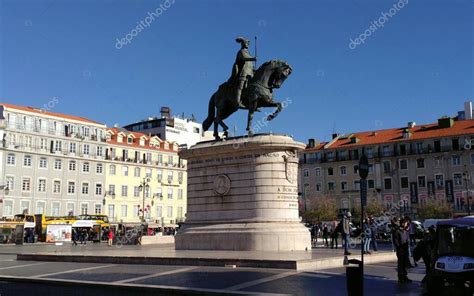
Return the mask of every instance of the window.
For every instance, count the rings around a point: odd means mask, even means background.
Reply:
[[[141,171],[139,167],[135,167],[134,170],[134,177],[140,177],[141,175]]]
[[[151,178],[152,176],[152,169],[148,168],[146,170],[146,174],[145,174],[147,178]]]
[[[61,191],[61,181],[59,180],[54,180],[53,183],[53,193],[60,193]]]
[[[358,174],[359,170],[359,169],[358,165],[354,165],[353,169],[354,173],[354,174]]]
[[[23,166],[27,167],[31,167],[32,165],[32,157],[29,155],[25,155],[24,158]]]
[[[128,196],[128,186],[126,185],[122,185],[121,188],[121,196],[124,197]]]
[[[347,182],[341,182],[341,190],[343,191],[347,190]]]
[[[69,181],[68,184],[68,194],[74,194],[75,192],[75,182],[73,181]]]
[[[340,174],[343,176],[347,175],[347,170],[346,166],[341,166],[340,169]]]
[[[458,155],[452,155],[452,165],[455,166],[459,166],[461,163],[460,156]]]
[[[96,184],[95,189],[95,194],[100,196],[101,194],[102,196],[102,184]]]
[[[360,190],[360,182],[361,181],[358,180],[354,181],[354,190]]]
[[[373,189],[375,188],[375,184],[374,180],[371,179],[367,181],[368,187],[368,189]]]
[[[162,170],[158,170],[157,174],[157,178],[158,182],[161,182],[162,180]]]
[[[383,169],[384,173],[390,173],[391,171],[391,162],[389,161],[384,161],[383,164]]]
[[[322,187],[321,183],[317,183],[316,186],[316,191],[319,192],[321,191],[321,185]]]
[[[463,175],[460,173],[456,173],[452,175],[454,176],[453,177],[454,185],[463,185]]]
[[[85,162],[83,163],[83,167],[82,171],[85,173],[89,173],[90,171],[90,166],[89,162]]]
[[[38,192],[46,192],[46,179],[39,179],[38,182]]]
[[[444,176],[441,174],[436,174],[435,177],[436,186],[439,190],[440,189],[444,188]]]
[[[384,181],[384,189],[387,190],[391,190],[392,188],[392,179],[390,178],[385,178]]]
[[[441,152],[441,144],[440,140],[434,140],[434,152]]]
[[[138,217],[140,212],[140,209],[138,205],[134,205],[133,208],[133,215],[134,217]]]
[[[67,203],[66,211],[66,215],[70,215],[70,216],[74,215],[75,209],[75,204],[73,203]]]
[[[115,206],[113,205],[108,205],[108,214],[109,218],[114,219],[115,219]]]
[[[373,173],[373,164],[369,164],[368,167],[368,173]]]
[[[45,211],[45,202],[41,201],[38,201],[36,204],[36,209],[35,213],[38,214],[43,214],[45,213],[44,209]]]
[[[333,169],[334,168],[330,167],[328,169],[328,175],[331,176],[334,174]]]
[[[103,156],[103,147],[101,146],[97,146],[96,150],[97,156]]]
[[[330,151],[332,152],[327,152],[327,160],[329,161],[333,161],[334,159],[334,152]]]
[[[400,182],[401,188],[407,189],[409,186],[409,182],[408,177],[401,177]]]
[[[121,217],[127,217],[127,205],[121,205]]]
[[[40,141],[40,149],[44,150],[47,149],[47,140],[43,138],[41,138]]]
[[[309,177],[309,170],[308,169],[304,169],[303,172],[303,177]]]
[[[4,189],[7,189],[11,191],[14,190],[14,176],[7,176],[6,179],[6,188]]]
[[[95,214],[100,214],[102,213],[101,208],[102,210],[102,206],[100,204],[96,204],[95,207]]]
[[[7,156],[7,164],[10,165],[15,165],[16,163],[16,159],[15,154],[11,153],[10,152]]]
[[[333,182],[328,182],[328,190],[330,191],[334,191],[335,189],[335,183]]]
[[[173,189],[172,188],[168,188],[167,192],[168,198],[169,199],[173,199]]]
[[[441,168],[443,165],[443,159],[440,155],[439,157],[435,157],[434,160],[434,167],[437,168]]]
[[[124,176],[128,176],[128,167],[126,166],[122,166],[122,175]]]
[[[178,207],[177,212],[177,216],[178,218],[182,218],[183,216],[183,207]]]
[[[173,165],[173,161],[174,163],[173,159],[174,159],[172,155],[169,155],[168,158],[168,163],[169,165]]]
[[[423,149],[423,142],[420,142],[416,143],[416,153],[419,154],[423,153],[424,152]]]
[[[28,211],[29,213],[30,208],[29,210],[30,202],[28,201],[21,201],[20,206],[20,212]]]
[[[85,155],[89,155],[90,153],[90,145],[88,144],[84,144],[83,147],[83,154]]]
[[[113,184],[109,184],[109,188],[108,193],[110,195],[115,195],[115,185]]]
[[[96,167],[96,173],[99,174],[103,174],[103,164],[99,163],[98,163]]]
[[[110,165],[109,167],[110,175],[115,175],[116,173],[116,166],[114,165]]]
[[[69,153],[75,154],[76,152],[76,143],[70,143],[69,146]]]
[[[76,169],[76,161],[72,160],[70,161],[69,162],[69,171],[75,171]]]
[[[402,159],[399,161],[400,169],[403,170],[407,170],[408,168],[408,161],[406,159]]]
[[[315,175],[317,176],[321,176],[321,168],[316,168],[315,171]]]
[[[60,203],[58,202],[53,202],[52,205],[52,210],[51,212],[52,216],[59,216],[60,214]]]
[[[134,197],[139,197],[140,195],[140,190],[138,186],[134,186],[134,195],[133,193]]]
[[[425,166],[424,162],[424,158],[418,158],[417,161],[417,168],[424,168]]]
[[[173,181],[173,171],[168,171],[168,180],[167,178],[169,184],[170,183]]]
[[[178,180],[179,184],[182,184],[183,180],[183,172],[178,172]]]
[[[164,164],[163,163],[163,155],[159,154],[158,153],[157,158],[158,158],[157,163],[160,165]]]
[[[456,151],[460,150],[459,139],[457,138],[453,138],[452,141],[452,150]]]
[[[390,147],[388,146],[384,146],[382,147],[383,155],[384,156],[390,156]]]
[[[156,211],[156,216],[161,218],[162,216],[162,208],[161,206],[157,206]]]
[[[88,195],[89,193],[89,183],[85,182],[83,183],[82,184],[82,191],[81,191],[83,195]]]
[[[183,198],[183,189],[179,188],[178,191],[178,200],[182,200]]]
[[[62,142],[58,140],[57,139],[54,143],[54,151],[61,151],[62,149]]]
[[[367,148],[366,151],[367,156],[369,159],[374,157],[373,152],[373,148]]]
[[[172,206],[168,206],[167,209],[167,216],[168,218],[172,218],[173,216],[173,208]]]
[[[54,164],[54,169],[57,170],[61,170],[62,168],[62,163],[61,159],[55,159]]]
[[[13,214],[13,201],[11,200],[6,200],[4,201],[3,210],[3,215],[6,216],[12,216]]]
[[[84,215],[88,214],[88,204],[86,203],[82,203],[81,206],[81,214]]]
[[[47,168],[47,159],[45,157],[41,157],[39,161],[39,168]]]
[[[31,189],[31,182],[30,178],[23,178],[22,181],[22,191],[30,191]]]
[[[426,187],[426,177],[424,176],[418,176],[418,187]]]
[[[400,155],[406,155],[406,146],[405,144],[401,144],[399,145],[400,151]]]

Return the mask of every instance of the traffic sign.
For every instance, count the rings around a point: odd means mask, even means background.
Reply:
[[[368,159],[365,154],[362,154],[361,158],[359,160],[359,174],[360,178],[365,180],[366,179],[368,175],[368,171],[369,167]]]

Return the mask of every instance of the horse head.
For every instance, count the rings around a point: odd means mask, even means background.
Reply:
[[[280,88],[283,83],[286,79],[292,72],[292,68],[287,62],[279,60],[271,60],[261,65],[255,74],[254,78],[263,82],[265,86],[266,86],[272,89],[275,88]]]

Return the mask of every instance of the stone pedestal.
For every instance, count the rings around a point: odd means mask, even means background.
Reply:
[[[307,228],[299,222],[297,186],[298,164],[297,152],[305,148],[304,144],[293,141],[291,137],[280,135],[265,135],[237,138],[232,138],[225,141],[202,142],[180,152],[180,157],[187,160],[188,172],[188,199],[186,222],[177,234],[175,246],[177,250],[228,250],[251,251],[278,251],[311,250],[310,234]]]

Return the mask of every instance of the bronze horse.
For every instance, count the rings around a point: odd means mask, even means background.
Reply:
[[[253,131],[251,127],[254,112],[260,107],[276,107],[275,111],[267,117],[268,121],[273,120],[282,109],[282,103],[273,101],[273,88],[280,88],[285,79],[291,74],[292,70],[291,66],[284,61],[276,60],[272,60],[263,64],[255,71],[254,75],[248,82],[247,86],[242,93],[242,103],[248,110],[247,130],[249,136],[253,135]],[[214,138],[219,140],[218,129],[219,124],[223,129],[224,137],[228,137],[228,128],[223,121],[239,109],[237,102],[231,101],[234,84],[230,80],[220,85],[217,91],[210,98],[208,110],[208,117],[204,120],[203,125],[204,131],[208,130],[213,123],[214,125]]]

